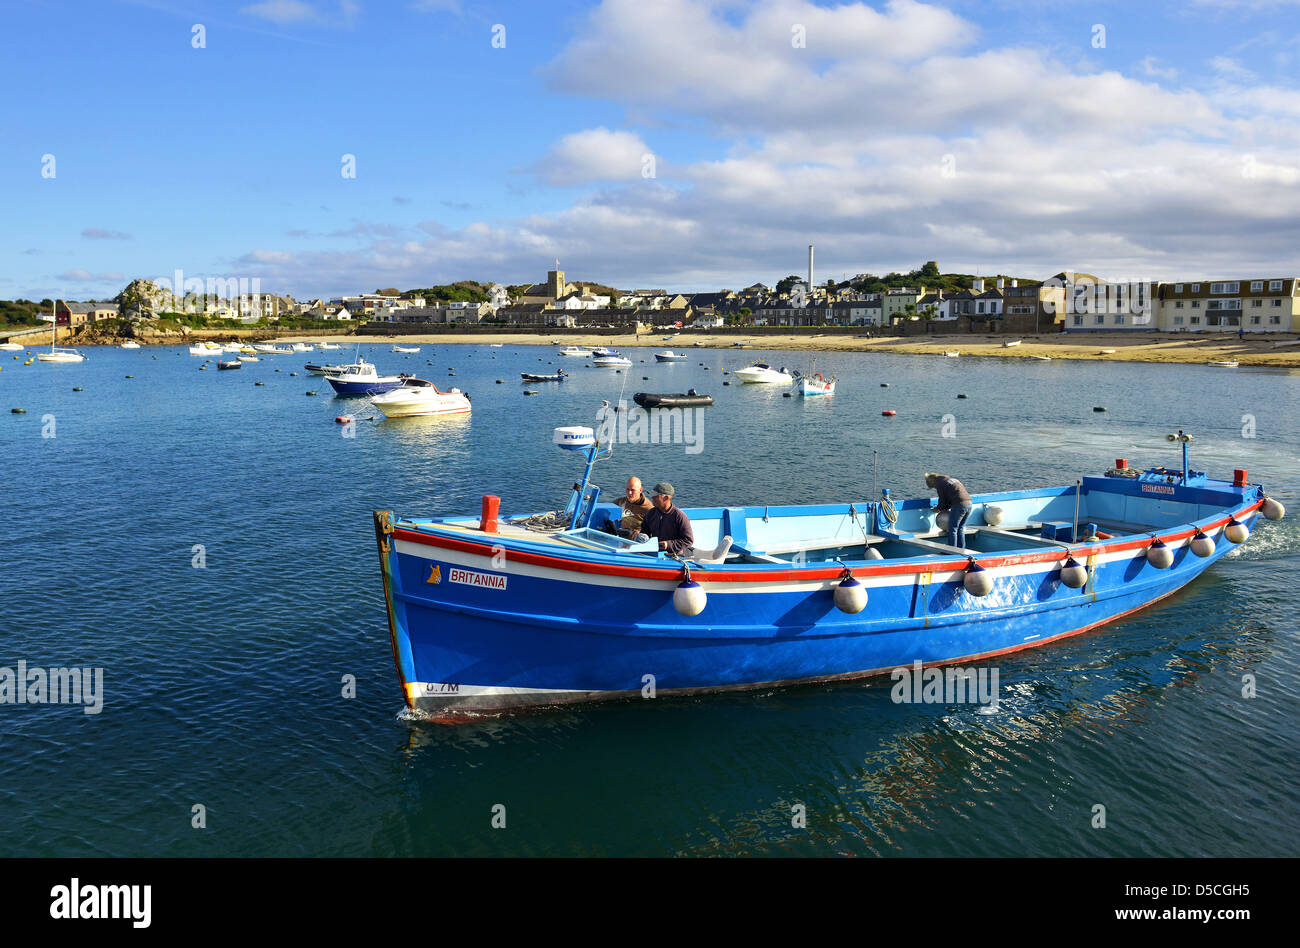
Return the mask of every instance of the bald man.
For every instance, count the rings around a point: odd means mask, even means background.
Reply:
[[[619,526],[620,534],[631,539],[641,532],[642,519],[654,508],[652,502],[644,495],[641,480],[634,476],[629,478],[626,484],[624,496],[616,502],[625,513]]]

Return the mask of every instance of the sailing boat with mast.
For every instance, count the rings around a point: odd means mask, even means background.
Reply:
[[[74,348],[59,347],[55,344],[57,340],[57,314],[51,328],[51,347],[49,351],[38,353],[36,357],[40,362],[63,363],[79,363],[84,361],[84,355]],[[69,327],[72,322],[69,318]]]

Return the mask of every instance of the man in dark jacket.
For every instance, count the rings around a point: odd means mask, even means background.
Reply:
[[[655,507],[643,517],[641,529],[648,536],[657,538],[659,549],[673,555],[680,555],[694,549],[693,532],[688,518],[680,508],[673,505],[674,488],[669,482],[660,482],[653,487],[651,500]]]
[[[928,487],[937,491],[938,497],[937,510],[949,512],[948,535],[948,545],[965,548],[964,526],[972,510],[972,499],[960,481],[950,476],[933,473],[926,473],[925,482]]]

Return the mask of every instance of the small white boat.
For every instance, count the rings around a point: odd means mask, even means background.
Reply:
[[[223,352],[228,353],[237,353],[241,352],[243,347],[241,343],[235,342],[225,344],[221,347]]]
[[[558,349],[558,354],[562,356],[585,358],[592,356],[592,350],[576,346],[565,346]]]
[[[676,337],[673,335],[667,335],[662,337],[662,341],[671,341]]]
[[[655,359],[660,362],[668,362],[685,360],[689,358],[687,355],[674,353],[669,349],[664,351],[655,353]]]
[[[189,354],[193,356],[208,356],[212,354],[211,350],[204,346],[200,345],[190,346],[188,348]]]
[[[621,355],[615,350],[600,346],[591,347],[591,355],[595,358],[599,358],[615,356]]]
[[[48,352],[39,352],[36,357],[40,362],[63,363],[78,363],[84,361],[85,356],[75,349],[54,347]]]
[[[734,377],[744,383],[781,383],[788,384],[793,381],[793,377],[783,369],[779,370],[773,369],[765,363],[757,362],[750,366],[733,372]]]
[[[1112,348],[1098,350],[1097,354],[1100,355],[1108,354],[1112,354],[1116,352],[1116,350]]]
[[[295,350],[290,347],[273,347],[268,351],[273,354],[293,354]],[[311,351],[309,348],[307,351]]]
[[[259,343],[253,345],[253,349],[257,352],[270,354],[278,351],[274,345],[275,344]]]
[[[817,373],[811,376],[801,376],[798,385],[799,392],[802,396],[807,397],[834,394],[836,380],[833,375],[828,379],[823,377],[822,373]]]
[[[331,351],[340,349],[339,345],[326,342],[318,343],[315,347],[323,351]]]
[[[237,360],[242,363],[253,363],[261,361],[257,356],[254,356],[241,354],[237,356]]]
[[[310,352],[314,351],[314,346],[312,345],[299,342],[300,343],[294,343],[290,348],[290,352],[301,353]]]
[[[443,393],[430,381],[414,378],[406,378],[399,387],[373,397],[370,402],[388,418],[468,413],[472,409],[468,399],[457,387]]]
[[[950,358],[956,358],[960,357],[960,351],[945,351],[943,356]]]
[[[9,342],[4,343],[0,343],[0,351],[21,351],[24,347],[20,344]]]
[[[495,343],[497,344],[489,344],[490,349],[491,348],[503,348],[505,344],[499,343]]]
[[[1042,355],[1030,354],[1025,357],[1032,360],[1043,361],[1051,361],[1051,357],[1046,356]]]
[[[1239,364],[1237,361],[1227,360],[1213,360],[1205,363],[1210,366],[1224,367],[1237,368]]]
[[[1007,341],[1002,344],[1004,348],[1008,348],[1021,345],[1021,340],[1015,340],[1013,341]]]
[[[405,353],[414,354],[420,352],[420,346],[411,347],[407,347],[396,345],[392,346],[392,352],[397,353]]]
[[[139,343],[132,341],[128,341],[120,344],[120,349],[140,349],[141,347]]]
[[[631,360],[624,357],[617,353],[613,353],[609,355],[594,357],[591,364],[596,367],[628,367],[633,364]]]

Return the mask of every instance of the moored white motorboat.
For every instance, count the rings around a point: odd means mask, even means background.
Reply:
[[[957,358],[961,355],[959,351],[952,350],[954,351],[945,351],[943,356],[950,358]]]
[[[1233,360],[1213,360],[1205,363],[1210,366],[1223,367],[1229,367],[1233,368],[1238,367],[1239,363]]]
[[[316,343],[316,348],[323,351],[330,351],[339,350],[340,346],[336,344],[326,342]]]
[[[779,370],[773,369],[767,363],[757,362],[748,367],[736,370],[732,373],[734,377],[744,383],[767,383],[788,384],[793,381],[793,377],[783,369]]]
[[[125,350],[140,349],[141,347],[139,343],[132,341],[127,341],[120,344],[120,348]]]
[[[20,351],[24,349],[24,346],[16,343],[8,342],[0,343],[0,351]]]
[[[268,354],[274,353],[278,351],[274,344],[262,343],[255,343],[252,348],[257,352]]]
[[[472,409],[469,400],[457,387],[442,393],[433,382],[416,378],[405,378],[399,387],[378,395],[371,399],[371,403],[389,418],[468,413]]]
[[[400,346],[395,344],[392,348],[392,352],[397,353],[402,353],[413,354],[421,352],[421,347],[417,346],[413,347]]]
[[[1021,344],[1021,340],[1014,340],[1005,342],[1001,345],[1005,348],[1008,348],[1018,346]]]
[[[345,366],[341,365],[310,363],[306,363],[303,368],[313,375],[336,375],[344,372]]]
[[[595,367],[627,367],[632,365],[631,360],[613,351],[610,355],[594,356],[591,364]]]
[[[489,344],[489,348],[503,348],[505,344],[501,343],[497,343],[493,344]]]
[[[1042,355],[1033,354],[1029,354],[1024,357],[1031,360],[1042,361],[1051,361],[1051,357]]]
[[[52,347],[50,351],[37,353],[36,357],[38,361],[53,363],[78,363],[84,361],[85,356],[74,348]]]
[[[305,353],[314,351],[314,346],[310,344],[300,342],[296,342],[290,348],[290,350],[295,353]]]
[[[668,350],[664,351],[655,353],[656,360],[660,362],[669,362],[686,360],[690,357],[684,354],[678,354]]]
[[[224,353],[238,353],[242,351],[243,347],[241,343],[236,342],[224,344],[221,348]]]
[[[564,346],[557,351],[560,356],[586,358],[592,356],[592,350],[577,346]]]
[[[237,360],[242,363],[255,363],[260,361],[259,357],[251,355],[241,354],[237,356]]]

